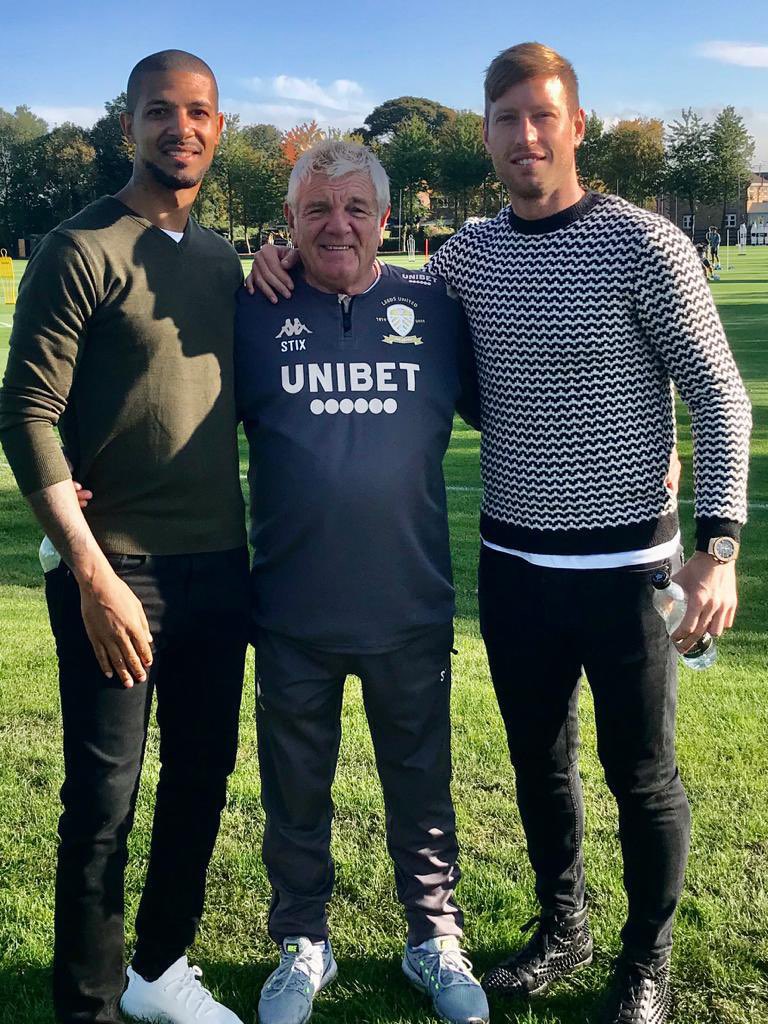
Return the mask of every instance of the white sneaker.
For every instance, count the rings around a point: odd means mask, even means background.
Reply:
[[[155,981],[149,982],[136,973],[130,965],[127,969],[128,984],[120,1002],[120,1008],[125,1014],[142,1021],[150,1021],[156,1024],[193,1024],[198,1021],[207,1024],[243,1024],[239,1017],[214,999],[209,991],[203,987],[200,981],[202,974],[200,967],[188,965],[187,956],[182,956]]]

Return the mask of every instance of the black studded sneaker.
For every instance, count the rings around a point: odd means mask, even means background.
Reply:
[[[590,964],[592,960],[593,944],[588,922],[587,907],[573,914],[561,915],[545,913],[532,919],[521,930],[526,933],[536,924],[536,930],[526,945],[486,973],[482,981],[483,988],[490,994],[525,997],[541,995],[552,982]]]
[[[669,976],[669,958],[651,964],[637,963],[621,958],[617,964],[614,982],[603,1016],[599,1018],[601,1024],[665,1024],[669,1016],[672,998]]]

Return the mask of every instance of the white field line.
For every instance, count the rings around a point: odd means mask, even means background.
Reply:
[[[478,493],[482,493],[482,487],[477,486],[447,485],[446,490],[450,492]],[[768,510],[768,503],[760,502],[752,502],[748,504],[748,509],[761,511]],[[10,467],[5,459],[0,458],[0,467],[10,471]],[[693,505],[692,499],[680,499],[679,504],[684,505]],[[240,479],[244,481],[247,480],[247,475],[240,472]]]
[[[449,492],[472,493],[482,493],[483,488],[481,486],[463,485],[447,485],[445,489]],[[768,510],[768,503],[762,502],[752,502],[747,505],[749,510],[763,511]],[[693,500],[689,499],[680,499],[678,504],[685,505],[693,505]],[[241,480],[247,480],[246,474],[240,473]]]
[[[0,326],[11,328],[12,324],[5,321],[0,320]]]

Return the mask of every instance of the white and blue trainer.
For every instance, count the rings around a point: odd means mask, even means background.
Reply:
[[[415,947],[406,944],[402,965],[404,973],[410,982],[429,996],[437,1016],[450,1024],[487,1024],[489,1017],[489,1008],[486,996],[479,982],[472,973],[472,964],[461,949],[457,938],[452,936],[441,936]]]
[[[314,996],[323,988],[334,980],[337,974],[337,966],[329,941],[314,943],[307,937],[287,937],[282,944],[280,962],[263,986],[258,1005],[258,1024],[304,1024],[311,1016]]]

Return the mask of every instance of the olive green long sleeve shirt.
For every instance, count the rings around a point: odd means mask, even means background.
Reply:
[[[85,515],[100,546],[107,552],[169,554],[224,550],[244,544],[244,513],[239,477],[233,380],[233,320],[235,291],[243,283],[239,260],[228,242],[190,219],[180,243],[112,197],[104,197],[50,233],[34,253],[20,286],[6,372],[0,395],[0,441],[23,494],[28,494],[71,477],[53,427],[57,425],[76,478],[95,493]]]

